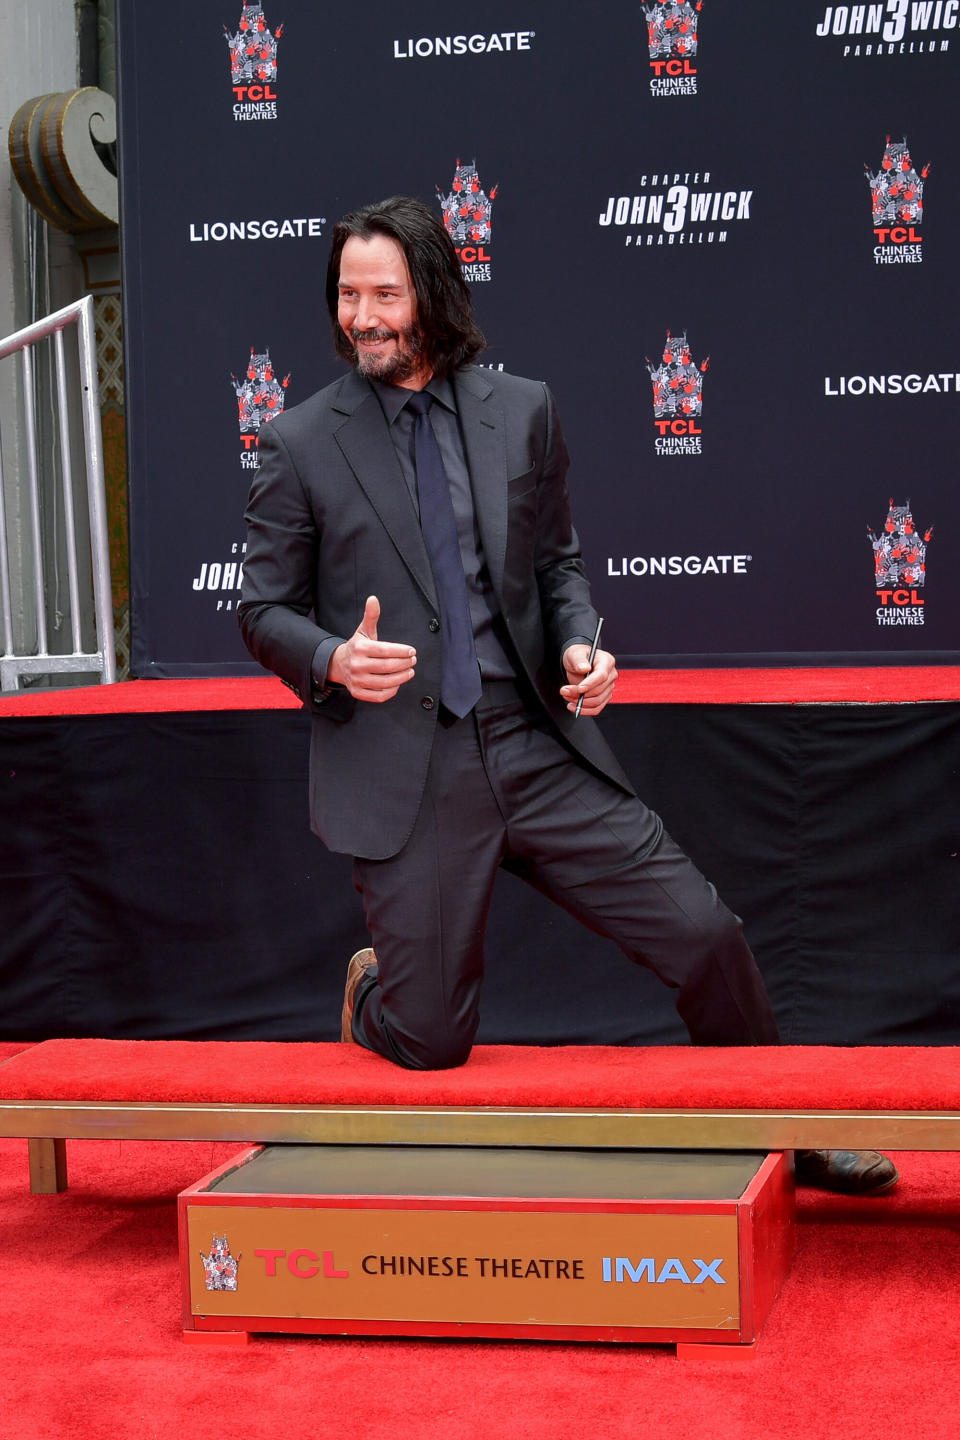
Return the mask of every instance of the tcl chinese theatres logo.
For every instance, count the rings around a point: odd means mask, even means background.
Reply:
[[[234,118],[239,121],[276,120],[277,116],[277,61],[278,43],[284,28],[281,23],[274,32],[270,30],[261,3],[243,3],[241,16],[235,34],[224,27],[230,58],[231,82],[235,99]]]

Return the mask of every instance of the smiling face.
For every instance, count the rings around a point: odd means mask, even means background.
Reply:
[[[376,234],[369,239],[351,236],[343,246],[340,261],[337,315],[339,325],[353,346],[355,366],[364,376],[411,389],[421,389],[430,378],[431,370],[423,361],[421,336],[416,319],[416,295],[402,248],[388,235]]]

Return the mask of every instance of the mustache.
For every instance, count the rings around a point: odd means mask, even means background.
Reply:
[[[368,341],[397,340],[399,336],[398,332],[389,329],[363,330],[352,328],[349,333],[355,345],[361,338]]]

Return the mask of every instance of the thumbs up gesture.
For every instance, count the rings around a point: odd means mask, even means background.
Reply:
[[[364,613],[356,633],[361,634],[366,638],[373,641],[378,641],[377,628],[380,616],[380,605],[377,596],[369,596],[365,603]]]
[[[378,641],[377,635],[380,616],[380,604],[377,596],[369,596],[365,603],[363,615],[356,630],[350,639],[337,647],[330,659],[327,675],[329,681],[345,686],[354,698],[372,703],[382,703],[392,698],[403,684],[414,677],[417,652],[409,645]]]

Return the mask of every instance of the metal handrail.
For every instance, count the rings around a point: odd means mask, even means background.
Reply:
[[[0,454],[0,619],[0,690],[18,690],[21,676],[29,674],[97,673],[102,683],[115,683],[116,674],[110,570],[93,299],[89,295],[0,340],[0,360],[20,352],[24,406],[28,526],[33,556],[33,598],[36,609],[36,648],[29,653],[15,653],[9,535],[6,517],[2,450]],[[50,654],[48,644],[40,488],[39,446],[34,397],[34,345],[53,337],[60,452],[60,476],[65,532],[72,647],[70,654]],[[81,639],[80,582],[69,425],[69,400],[63,331],[74,323],[77,327],[94,613],[97,649],[84,652]]]

